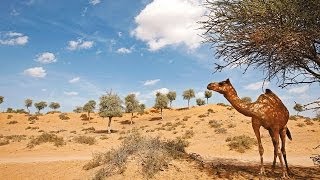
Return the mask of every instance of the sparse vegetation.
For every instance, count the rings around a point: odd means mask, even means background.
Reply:
[[[91,119],[90,114],[90,113],[94,112],[95,106],[96,106],[96,102],[93,100],[91,100],[87,102],[83,107],[83,111],[86,112],[87,112],[88,118],[89,121]]]
[[[36,126],[36,127],[27,126],[29,127],[25,128],[25,130],[30,130],[28,129],[32,130],[36,130],[40,128]]]
[[[80,131],[85,131],[85,133],[91,133],[95,132],[95,128],[93,127],[88,127],[90,128],[85,128]]]
[[[297,126],[300,127],[304,127],[306,125],[303,123],[297,123]]]
[[[189,104],[190,103],[190,99],[195,97],[195,93],[193,89],[189,89],[184,91],[182,97],[183,95],[183,99],[188,101],[188,109],[190,107]]]
[[[207,100],[207,105],[208,103],[208,99],[212,97],[212,91],[206,90],[204,93],[204,95]]]
[[[75,113],[82,113],[83,111],[83,107],[79,106],[78,106],[72,111]]]
[[[92,145],[96,143],[96,141],[94,137],[86,136],[76,136],[78,137],[74,137],[73,140],[78,143],[83,144],[85,144]]]
[[[166,95],[170,102],[170,109],[172,106],[172,101],[176,100],[176,92],[174,91],[169,91],[167,95]]]
[[[36,103],[34,103],[34,105],[36,108],[37,110],[38,108],[38,112],[40,115],[40,110],[45,109],[43,108],[47,107],[47,103],[43,101]]]
[[[80,116],[81,120],[85,121],[89,120],[89,117],[85,114],[81,114]]]
[[[181,120],[185,121],[189,121],[187,120],[192,117],[188,116],[183,116],[185,117]]]
[[[209,122],[209,126],[213,128],[220,128],[222,125],[222,123],[217,122],[219,121],[214,120],[210,120]]]
[[[17,124],[18,122],[14,120],[15,121],[11,121],[6,124]]]
[[[10,143],[10,141],[6,139],[0,139],[0,146],[6,145]]]
[[[160,109],[161,117],[162,120],[163,118],[163,109],[166,108],[167,108],[169,100],[167,96],[158,92],[156,95],[155,103],[154,108],[159,109]]]
[[[10,114],[11,115],[7,115],[7,119],[10,119],[14,116]]]
[[[61,113],[59,116],[60,119],[62,120],[66,120],[70,119],[67,114],[68,113]]]
[[[299,115],[299,113],[303,111],[303,106],[300,104],[298,103],[297,102],[293,108],[296,112],[297,110],[297,115]]]
[[[208,111],[208,113],[214,113],[214,110],[210,108],[206,111]]]
[[[242,101],[246,103],[251,103],[252,101],[253,100],[249,97],[245,97],[241,98]]]
[[[216,130],[215,128],[215,133],[219,134],[223,134],[227,133],[227,129],[223,128],[217,128]]]
[[[33,101],[30,99],[26,99],[25,101],[25,105],[27,109],[29,114],[30,114],[30,109],[28,108],[32,107],[32,105]]]
[[[199,98],[195,100],[197,101],[196,102],[198,106],[206,105],[205,104],[205,100],[204,100],[200,98]]]
[[[125,97],[125,101],[126,113],[131,113],[130,125],[131,124],[133,124],[133,116],[134,112],[138,112],[139,110],[139,103],[137,99],[136,100],[136,95],[134,94],[130,94]]]
[[[189,139],[193,137],[194,135],[194,131],[192,130],[186,130],[183,136],[181,137],[184,139]]]
[[[12,142],[19,142],[23,140],[26,140],[26,135],[12,135],[8,136],[4,136],[4,138]]]
[[[257,144],[257,143],[255,139],[245,135],[240,135],[242,136],[236,136],[232,138],[228,138],[227,137],[226,142],[228,142],[228,146],[230,147],[230,150],[234,150],[241,153],[244,153],[246,150],[251,149],[252,146]]]
[[[236,124],[230,123],[232,124],[228,124],[228,128],[235,128],[236,126]]]
[[[140,159],[137,161],[142,162],[142,169],[143,175],[147,178],[151,178],[158,172],[162,169],[168,166],[169,162],[173,159],[182,158],[185,153],[185,148],[188,144],[187,142],[181,139],[169,140],[161,141],[160,138],[148,138],[141,135],[137,133],[133,133],[126,137],[124,139],[122,143],[118,149],[113,149],[105,153],[99,153],[94,155],[92,160],[83,167],[86,170],[88,170],[96,167],[103,166],[95,175],[94,179],[103,179],[114,174],[125,172],[127,161],[129,157],[134,157]]]
[[[44,132],[46,133],[44,133],[35,138],[33,137],[27,145],[28,148],[32,148],[36,146],[36,145],[40,145],[40,144],[49,142],[54,144],[54,145],[58,147],[61,146],[65,145],[65,143],[63,137],[58,137],[57,135],[48,133]]]

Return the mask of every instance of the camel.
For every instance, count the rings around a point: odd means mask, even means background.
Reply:
[[[289,177],[290,171],[287,163],[285,146],[286,134],[290,140],[292,140],[290,132],[286,125],[288,121],[289,117],[289,113],[287,109],[277,95],[273,93],[270,89],[266,89],[265,93],[260,95],[256,101],[252,103],[248,103],[241,100],[238,96],[236,91],[233,87],[229,79],[221,82],[216,82],[208,84],[207,89],[212,90],[224,95],[224,96],[238,112],[244,115],[252,118],[252,127],[258,142],[259,151],[261,164],[260,169],[260,175],[265,175],[265,172],[263,162],[263,156],[264,150],[261,142],[260,131],[261,126],[268,130],[272,140],[274,148],[274,156],[272,168],[274,170],[276,163],[277,156],[279,157],[282,173],[283,178]],[[279,136],[280,136],[282,144],[280,152],[279,141]],[[283,163],[283,158],[286,166],[286,171],[283,164]]]

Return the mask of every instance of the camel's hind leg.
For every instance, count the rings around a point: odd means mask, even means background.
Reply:
[[[258,142],[259,151],[261,163],[260,170],[260,174],[263,175],[265,174],[265,171],[263,163],[263,158],[264,150],[261,142],[260,131],[260,125],[254,123],[254,120],[256,119],[252,119],[252,126]]]
[[[277,153],[277,155],[279,158],[280,163],[282,171],[282,174],[283,178],[287,178],[288,176],[286,169],[284,167],[282,156],[282,154],[280,150],[279,143],[279,138],[281,131],[280,133],[278,129],[274,130],[273,131],[273,137],[275,141],[275,147],[274,147]]]
[[[274,171],[276,163],[277,155],[276,141],[274,137],[274,135],[271,129],[267,130],[269,131],[269,134],[271,138],[274,148],[274,157],[273,161],[272,170]]]
[[[281,143],[282,143],[281,148],[281,150],[285,163],[288,174],[292,174],[291,173],[288,166],[286,155],[286,150],[285,146],[286,138],[286,130],[288,129],[284,128],[280,133]]]

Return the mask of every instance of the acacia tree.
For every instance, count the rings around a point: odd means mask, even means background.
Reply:
[[[4,100],[4,97],[2,96],[0,96],[0,104],[2,104]]]
[[[169,100],[167,96],[163,94],[159,93],[157,93],[156,96],[154,108],[159,109],[160,109],[161,114],[161,118],[163,121],[163,108],[167,108],[168,106]]]
[[[143,114],[146,107],[145,104],[139,104],[139,113],[142,114]]]
[[[187,89],[189,90],[185,90],[183,93],[183,95],[182,95],[184,100],[188,100],[188,107],[189,109],[189,105],[190,99],[195,97],[195,93],[193,89]]]
[[[51,102],[49,106],[49,107],[55,111],[55,110],[60,108],[60,104],[56,102]]]
[[[208,103],[208,99],[212,97],[212,91],[210,91],[206,90],[204,93],[205,97],[207,100],[207,105]]]
[[[76,106],[74,110],[73,111],[73,112],[78,113],[82,113],[83,111],[83,107],[79,106]]]
[[[176,92],[174,91],[169,91],[167,95],[168,100],[169,98],[170,104],[170,109],[172,106],[172,101],[176,100]]]
[[[26,99],[25,101],[25,105],[27,109],[29,114],[30,114],[30,109],[28,108],[33,106],[32,105],[33,101],[30,99]]]
[[[200,98],[199,98],[195,100],[197,101],[196,102],[198,106],[201,106],[205,104],[205,100],[204,100]]]
[[[43,108],[47,107],[47,103],[43,101],[39,101],[41,102],[34,103],[34,105],[36,108],[37,110],[38,108],[38,113],[40,113],[40,110],[45,109]]]
[[[297,115],[301,112],[303,111],[303,106],[300,104],[298,103],[297,102],[293,108],[296,112],[297,110]]]
[[[100,97],[100,104],[99,115],[104,118],[107,117],[109,118],[108,127],[108,133],[111,133],[111,121],[113,117],[121,117],[123,112],[122,111],[123,109],[121,105],[122,104],[122,100],[120,98],[117,94],[113,94],[110,92],[111,93],[107,93],[107,94]]]
[[[131,120],[130,124],[133,124],[133,114],[134,112],[138,112],[139,110],[139,103],[137,99],[136,98],[135,94],[130,94],[126,96],[125,99],[126,112],[129,113],[131,113]]]
[[[216,64],[216,70],[220,71],[231,66],[234,67],[245,66],[245,73],[249,67],[262,69],[265,73],[265,80],[276,78],[281,87],[296,84],[303,84],[320,83],[320,4],[318,0],[270,0],[266,1],[260,0],[239,0],[235,1],[225,0],[207,0],[206,6],[209,13],[207,13],[207,20],[202,22],[203,35],[205,43],[209,43],[214,49],[218,58],[220,58],[225,62],[222,64]],[[307,105],[304,109],[320,109],[320,100]],[[313,105],[317,107],[307,108]]]
[[[96,102],[93,100],[89,100],[83,107],[83,111],[86,112],[87,112],[89,121],[91,119],[90,114],[92,111],[93,113],[96,105]]]

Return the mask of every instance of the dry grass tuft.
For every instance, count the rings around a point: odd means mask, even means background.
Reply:
[[[227,133],[227,129],[223,128],[217,128],[216,130],[215,128],[215,133],[220,134],[226,134]]]
[[[60,137],[56,136],[58,135],[47,133],[46,132],[42,134],[35,138],[33,137],[27,145],[28,148],[32,148],[36,146],[36,145],[40,145],[40,144],[49,142],[54,143],[54,145],[58,147],[61,146],[65,145],[65,143],[63,137]]]
[[[17,124],[18,122],[14,120],[15,121],[11,121],[6,124]]]
[[[186,130],[184,135],[181,137],[184,139],[189,139],[193,137],[194,135],[194,131],[192,130]]]
[[[85,128],[80,131],[85,131],[85,133],[91,133],[95,132],[95,128],[93,127],[88,127],[90,128]]]
[[[67,114],[68,113],[61,113],[59,116],[60,119],[63,120],[69,120],[70,119]]]
[[[76,142],[81,144],[85,144],[92,145],[96,143],[95,137],[85,136],[78,136],[76,137],[75,137],[72,139]]]
[[[7,114],[7,119],[10,119],[14,116],[10,114],[8,116]]]
[[[220,128],[222,125],[222,123],[217,122],[219,121],[214,120],[210,120],[209,122],[209,126],[213,128]]]
[[[26,140],[26,135],[11,135],[9,136],[5,136],[4,138],[11,141],[12,142],[19,142],[23,140]]]
[[[39,120],[39,119],[37,115],[30,115],[28,119],[28,121],[32,121]]]
[[[213,109],[210,108],[206,111],[209,113],[215,113]]]
[[[238,152],[243,153],[248,149],[251,149],[252,146],[257,144],[256,140],[255,139],[245,135],[240,135],[242,136],[236,136],[232,138],[228,138],[227,137],[226,142],[228,142],[228,146],[230,147],[230,150],[234,150]]]
[[[36,126],[36,127],[27,126],[29,127],[25,128],[25,130],[30,130],[28,129],[32,130],[36,130],[40,128]]]
[[[297,126],[300,127],[304,127],[306,125],[303,123],[297,123]]]
[[[94,154],[93,159],[83,167],[86,171],[87,170],[97,167],[102,167],[95,175],[94,179],[104,179],[108,176],[115,174],[123,173],[125,171],[128,158],[133,157],[138,158],[138,163],[142,165],[142,169],[143,175],[147,178],[151,178],[158,172],[163,169],[167,167],[170,161],[177,158],[182,158],[185,153],[185,147],[189,144],[180,138],[173,140],[160,140],[160,138],[150,138],[143,136],[136,132],[134,132],[128,136],[124,138],[124,139],[121,145],[118,149],[113,149],[105,153]]]

